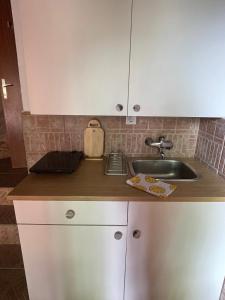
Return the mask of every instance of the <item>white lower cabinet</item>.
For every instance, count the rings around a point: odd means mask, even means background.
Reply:
[[[19,225],[19,230],[25,267],[30,300],[123,300],[124,291],[125,258],[126,240],[126,227],[106,226],[72,226],[50,225]],[[117,234],[115,239],[115,233]]]
[[[65,202],[61,201],[15,201],[14,203],[19,231],[29,295],[30,300],[124,300],[124,291],[127,223],[127,202],[119,202],[69,201]],[[48,225],[43,223],[49,221]],[[89,214],[89,220],[86,218]]]
[[[145,202],[129,203],[128,226],[128,240],[127,251],[125,293],[125,300],[218,300],[219,298],[225,274],[225,203],[203,203],[197,202],[193,203]]]
[[[218,300],[225,275],[225,203],[189,202],[130,202],[128,207],[128,202],[60,201],[15,201],[14,203],[23,255],[30,300],[204,300]]]

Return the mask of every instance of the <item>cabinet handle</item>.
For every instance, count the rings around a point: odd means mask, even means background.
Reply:
[[[116,110],[119,112],[123,110],[123,105],[121,104],[117,104],[116,106]]]
[[[118,231],[116,233],[115,231],[114,237],[116,240],[120,240],[121,239],[123,234],[121,233],[123,232]]]
[[[139,230],[134,230],[133,232],[133,236],[135,239],[139,239],[141,236],[141,231]]]
[[[73,210],[68,210],[65,215],[67,219],[72,219],[75,215],[75,211]]]
[[[137,104],[133,106],[133,110],[136,112],[139,112],[140,110],[140,105]]]

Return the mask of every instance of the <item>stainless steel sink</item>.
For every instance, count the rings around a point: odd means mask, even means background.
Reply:
[[[173,181],[190,181],[197,180],[198,176],[194,169],[187,164],[181,161],[177,160],[152,160],[148,159],[150,160],[130,160],[129,165],[130,171],[133,176],[139,173],[142,173],[147,174],[155,178]]]

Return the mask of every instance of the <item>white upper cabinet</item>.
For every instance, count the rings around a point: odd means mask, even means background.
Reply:
[[[131,0],[22,0],[18,1],[12,0],[18,55],[21,75],[27,77],[21,80],[23,95],[27,94],[31,113],[40,114],[64,114],[87,115],[127,115],[128,82],[131,20]],[[117,104],[121,105],[116,109]]]
[[[24,109],[36,114],[110,115],[161,116],[225,117],[225,1],[219,0],[66,0],[11,0],[14,19]],[[133,8],[132,23],[131,22],[131,12]]]
[[[224,36],[225,28],[225,1],[219,0],[133,0],[133,18],[132,31],[131,54],[130,86],[128,111],[128,115],[177,116],[225,116],[225,40]],[[140,111],[135,112],[133,108],[135,104],[140,105]]]

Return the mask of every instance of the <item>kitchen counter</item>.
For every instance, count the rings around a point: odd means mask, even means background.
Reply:
[[[7,196],[11,200],[74,200],[115,201],[190,201],[207,201],[212,202],[225,201],[225,180],[211,170],[204,164],[194,159],[181,159],[181,160],[187,163],[195,169],[200,177],[198,181],[184,182],[175,182],[177,189],[173,194],[164,200],[133,188],[126,184],[126,180],[130,176],[108,176],[104,175],[104,161],[94,161],[86,160],[82,161],[77,171],[71,174],[30,174]]]
[[[186,299],[218,299],[224,279],[224,269],[220,266],[225,264],[225,238],[224,233],[225,203],[225,181],[200,162],[193,160],[186,160],[202,177],[196,182],[178,182],[176,191],[165,200],[135,189],[126,184],[126,176],[104,176],[104,161],[82,161],[78,170],[71,175],[43,175],[31,174],[21,182],[8,197],[13,200],[21,245],[30,299],[49,299],[53,300],[70,299],[89,299],[89,294],[96,294],[95,300],[123,299],[126,293],[128,300],[147,299],[166,299],[165,295],[171,295],[170,299],[180,299],[184,294]],[[85,285],[88,281],[88,287],[88,291]]]

